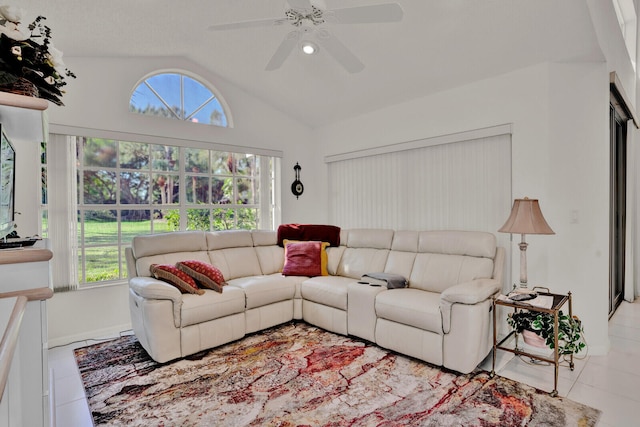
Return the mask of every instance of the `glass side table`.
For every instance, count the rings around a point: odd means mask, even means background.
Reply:
[[[550,396],[555,397],[558,395],[557,387],[558,379],[559,360],[558,347],[558,332],[559,314],[561,308],[568,302],[569,317],[572,317],[572,297],[570,292],[566,295],[547,292],[537,292],[541,296],[549,296],[553,297],[553,302],[551,308],[546,308],[527,304],[527,301],[521,302],[493,298],[493,359],[491,377],[495,376],[496,351],[501,350],[543,361],[553,364],[554,368],[554,387],[552,392],[550,392]],[[554,315],[554,341],[553,358],[548,357],[526,351],[519,347],[518,340],[520,334],[513,330],[499,342],[497,340],[496,306],[501,306],[513,308],[515,312],[522,310],[526,310],[534,312],[548,313]],[[574,369],[573,352],[570,356],[569,368],[573,371]],[[513,336],[515,336],[515,346],[511,344],[505,344]]]

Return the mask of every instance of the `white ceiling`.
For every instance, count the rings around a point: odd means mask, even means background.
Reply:
[[[284,17],[285,0],[19,0],[12,3],[25,10],[24,24],[41,14],[53,31],[53,42],[67,56],[184,56],[311,127],[321,126],[400,102],[545,61],[602,60],[585,0],[395,0],[404,10],[403,22],[384,24],[324,25],[350,49],[366,66],[360,73],[349,74],[322,50],[317,55],[307,56],[295,51],[277,71],[264,71],[265,66],[291,27],[287,25],[224,31],[209,31],[208,26],[231,22]],[[394,0],[325,0],[328,9],[385,3]]]

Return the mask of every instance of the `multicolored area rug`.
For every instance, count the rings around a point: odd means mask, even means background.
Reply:
[[[133,426],[332,426],[484,426],[594,426],[600,415],[600,411],[563,398],[551,398],[546,392],[497,376],[492,379],[486,372],[458,375],[351,338],[330,333],[303,323],[291,323],[251,335],[236,342],[201,353],[194,357],[161,365],[151,360],[133,335],[75,350],[91,411],[96,425]]]

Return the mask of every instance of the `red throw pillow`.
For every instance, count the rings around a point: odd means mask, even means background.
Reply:
[[[207,263],[195,260],[188,260],[176,263],[176,268],[185,273],[197,281],[200,286],[214,290],[220,293],[223,291],[222,287],[228,284],[225,282],[223,275],[219,269]]]
[[[151,274],[157,279],[162,280],[171,284],[177,288],[183,293],[188,293],[200,295],[204,294],[204,290],[199,289],[194,279],[185,273],[179,270],[174,265],[160,264],[152,264],[150,267]]]
[[[327,268],[327,260],[326,247],[330,244],[327,242],[311,241],[301,242],[289,242],[285,241],[285,261],[282,274],[286,276],[310,276],[308,277],[328,275]]]

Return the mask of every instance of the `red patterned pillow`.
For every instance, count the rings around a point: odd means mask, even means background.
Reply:
[[[188,293],[200,295],[204,294],[204,290],[199,289],[194,279],[185,273],[179,270],[174,265],[160,264],[152,264],[150,267],[151,274],[157,279],[165,281],[173,285],[183,293]]]
[[[330,244],[326,242],[312,241],[298,242],[284,240],[285,250],[285,261],[282,274],[286,276],[324,276],[328,275],[327,268],[327,260],[326,247]]]
[[[197,281],[200,286],[217,291],[217,292],[222,293],[222,287],[227,284],[220,270],[213,266],[204,262],[192,260],[178,262],[175,267],[187,274]]]

